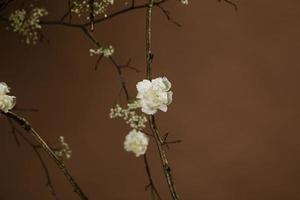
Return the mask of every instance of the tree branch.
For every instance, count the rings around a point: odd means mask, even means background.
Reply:
[[[130,98],[130,97],[126,84],[124,77],[123,78],[122,68],[127,65],[128,67],[130,63],[130,60],[128,61],[126,65],[120,65],[116,62],[112,56],[109,57],[109,58],[112,63],[115,67],[119,76],[120,81],[121,83],[122,89],[125,95],[126,100],[129,104]],[[149,164],[147,160],[146,153],[144,156],[144,162],[146,170],[149,183],[147,186],[147,188],[151,187],[151,192],[155,195],[160,199],[160,196],[157,190],[153,181],[152,176],[150,170]],[[86,35],[88,39],[92,42],[98,47],[102,46],[100,44],[93,35],[92,33],[87,30],[87,28],[83,27],[82,29],[84,34]]]
[[[12,120],[23,128],[26,132],[30,133],[33,138],[37,143],[49,156],[61,170],[73,188],[75,193],[83,200],[88,200],[88,199],[75,180],[71,175],[66,167],[59,157],[53,151],[48,145],[45,141],[38,133],[35,129],[32,128],[32,127],[27,120],[23,118],[12,112],[0,112],[8,118]]]
[[[170,15],[169,11],[168,11],[160,5],[157,5],[157,6],[163,13],[166,17],[167,19],[168,20],[172,23],[179,27],[183,26],[182,25],[173,19]]]
[[[155,138],[155,140],[159,153],[163,169],[169,189],[173,200],[179,200],[179,197],[176,191],[175,186],[171,172],[171,170],[167,157],[166,152],[163,147],[165,141],[161,138],[160,134],[155,121],[155,117],[151,114],[148,118],[151,130]],[[152,70],[151,66],[153,59],[153,57],[151,45],[151,40],[152,28],[151,24],[152,20],[152,9],[154,5],[154,0],[149,0],[148,6],[146,14],[146,76],[150,81],[152,78]]]

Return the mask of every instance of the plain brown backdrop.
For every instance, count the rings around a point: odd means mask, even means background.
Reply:
[[[158,114],[160,128],[162,132],[171,132],[170,139],[182,139],[183,143],[170,147],[169,158],[174,171],[177,188],[182,200],[300,200],[300,123],[299,66],[300,36],[300,0],[238,0],[239,11],[235,12],[229,5],[213,0],[191,0],[189,6],[185,7],[173,0],[164,5],[171,13],[172,17],[184,26],[179,28],[166,20],[163,14],[156,8],[154,13],[153,30],[154,72],[155,76],[167,76],[173,84],[174,100],[168,112]],[[44,137],[53,142],[61,135],[65,136],[73,151],[72,158],[66,163],[90,199],[133,200],[149,199],[149,194],[144,191],[147,180],[142,158],[136,158],[123,150],[123,139],[130,129],[121,121],[108,119],[109,110],[116,101],[120,86],[115,69],[108,61],[103,60],[98,71],[93,70],[96,57],[90,57],[88,51],[92,46],[79,30],[57,26],[44,27],[45,36],[51,41],[33,46],[22,45],[15,35],[5,30],[5,25],[1,22],[0,57],[0,81],[6,81],[12,88],[12,94],[16,95],[19,107],[40,109],[35,113],[21,112]],[[45,178],[40,164],[32,150],[24,142],[19,148],[15,143],[6,120],[0,116],[0,158],[0,200],[47,200],[52,198],[45,186]],[[95,34],[101,42],[115,46],[115,58],[121,63],[125,63],[128,58],[132,58],[132,65],[142,70],[139,74],[126,70],[126,77],[131,94],[135,94],[135,83],[144,77],[145,9],[128,13],[96,26]],[[159,161],[154,143],[152,143],[148,151],[151,168],[157,185],[164,199],[170,199]],[[61,199],[78,199],[58,169],[48,160],[54,185]],[[58,2],[44,2],[51,14],[49,18],[60,15],[64,9]]]

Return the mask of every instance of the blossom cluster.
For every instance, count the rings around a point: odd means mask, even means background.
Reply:
[[[91,6],[89,0],[74,0],[73,3],[73,7],[71,10],[71,11],[79,16],[79,17],[82,16],[82,15],[87,16],[87,20],[89,20],[89,15],[91,11]],[[94,0],[93,5],[93,15],[95,16],[103,14],[105,14],[106,11],[109,6],[114,4],[114,0]]]
[[[113,108],[111,110],[110,114],[110,118],[114,118],[121,117],[133,128],[125,138],[124,144],[124,148],[126,151],[133,152],[137,157],[146,153],[147,147],[149,143],[149,139],[147,135],[141,131],[145,126],[147,119],[144,115],[137,115],[135,110],[140,109],[144,114],[151,115],[155,114],[158,110],[167,111],[167,107],[172,101],[173,92],[169,90],[171,89],[171,84],[166,77],[161,77],[151,80],[143,80],[137,83],[136,87],[138,92],[136,99],[133,103],[127,105],[127,108],[123,108],[118,104]]]
[[[142,114],[140,115],[135,111],[139,106],[137,102],[133,102],[133,103],[128,104],[127,108],[123,108],[118,104],[113,108],[111,108],[110,114],[110,118],[123,118],[126,122],[126,123],[130,125],[130,127],[136,130],[143,130],[141,129],[145,128],[145,124],[147,121],[147,120],[146,116]]]
[[[89,50],[90,54],[90,56],[96,55],[100,55],[101,54],[105,57],[107,57],[112,56],[114,52],[114,49],[111,45],[107,47],[100,47],[96,49],[91,49]]]
[[[6,94],[10,92],[10,88],[8,87],[6,83],[2,82],[0,84],[0,111],[7,113],[10,110],[15,106],[16,102],[16,97],[8,95]]]
[[[39,38],[39,34],[38,29],[39,31],[42,27],[40,24],[40,18],[47,15],[49,13],[43,8],[34,8],[28,12],[27,11],[23,9],[19,10],[16,10],[10,14],[9,18],[10,24],[12,31],[17,33],[21,35],[24,39],[26,44],[36,44],[36,43]]]
[[[62,158],[64,157],[68,159],[71,158],[72,151],[71,150],[69,146],[65,141],[65,138],[62,136],[60,136],[58,140],[59,142],[60,148],[55,151],[55,153],[58,157]]]

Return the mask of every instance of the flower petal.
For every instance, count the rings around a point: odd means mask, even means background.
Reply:
[[[152,115],[156,113],[157,111],[157,109],[151,109],[146,107],[142,107],[142,112],[146,113],[144,114]]]
[[[148,80],[144,80],[142,81],[137,83],[136,87],[139,93],[143,93],[144,92],[150,88],[152,87],[150,86],[152,86],[150,81]]]
[[[168,98],[167,105],[171,104],[173,100],[173,92],[171,91],[170,90],[167,94]]]
[[[0,82],[0,95],[4,95],[8,93],[9,93],[9,88],[6,83],[2,82]]]
[[[167,91],[170,90],[171,86],[171,84],[169,80],[165,77],[163,77],[162,80],[165,86],[165,90]]]
[[[163,104],[163,105],[160,106],[159,109],[164,112],[166,112],[168,110],[167,106]]]

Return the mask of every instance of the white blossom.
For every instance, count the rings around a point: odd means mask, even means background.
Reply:
[[[123,108],[118,104],[113,108],[111,108],[110,113],[110,118],[123,118],[127,124],[129,124],[131,128],[138,130],[142,130],[146,125],[144,124],[148,121],[147,120],[146,116],[142,114],[142,115],[139,114],[134,110],[140,107],[137,101],[136,101],[132,103],[129,103],[127,108]]]
[[[23,9],[20,10],[16,10],[10,14],[9,18],[10,24],[12,31],[17,33],[24,37],[26,44],[36,44],[36,42],[39,38],[39,34],[38,30],[42,28],[40,24],[40,18],[48,14],[48,12],[43,8],[33,8],[33,9],[27,12],[27,11]]]
[[[0,110],[6,113],[14,107],[16,103],[16,97],[8,95],[6,94],[9,93],[9,88],[6,83],[1,82],[0,85]]]
[[[0,95],[4,95],[10,92],[10,88],[8,87],[6,83],[2,82],[0,84]]]
[[[104,57],[108,57],[113,55],[114,51],[114,49],[111,45],[107,47],[101,47],[97,49],[91,49],[89,50],[90,54],[90,56],[103,54]]]
[[[154,114],[159,110],[165,112],[167,111],[167,107],[172,101],[172,95],[173,95],[172,91],[169,91],[171,87],[171,83],[169,81],[166,77],[161,77],[157,78],[152,80],[153,81],[148,80],[144,80],[137,83],[136,88],[137,86],[138,93],[136,98],[138,99],[143,112],[149,115],[153,115]]]
[[[90,3],[89,0],[73,0],[73,7],[71,10],[71,11],[79,16],[79,17],[83,15],[88,17],[85,18],[88,20],[89,20],[89,15],[91,11],[90,7]],[[93,11],[93,15],[96,16],[102,14],[106,15],[105,14],[106,11],[109,6],[114,4],[114,0],[94,0],[93,7],[94,7]]]
[[[188,5],[189,1],[188,3],[188,0],[180,0],[181,3],[185,5]]]
[[[129,132],[129,133],[125,138],[124,145],[124,149],[129,152],[133,152],[136,156],[137,157],[146,153],[147,147],[149,143],[149,139],[148,136],[141,132],[139,131],[133,130]]]
[[[71,150],[68,144],[68,143],[65,142],[65,138],[62,136],[60,136],[58,140],[59,142],[60,148],[55,151],[56,155],[61,158],[65,157],[66,158],[68,159],[71,158],[72,151]]]

